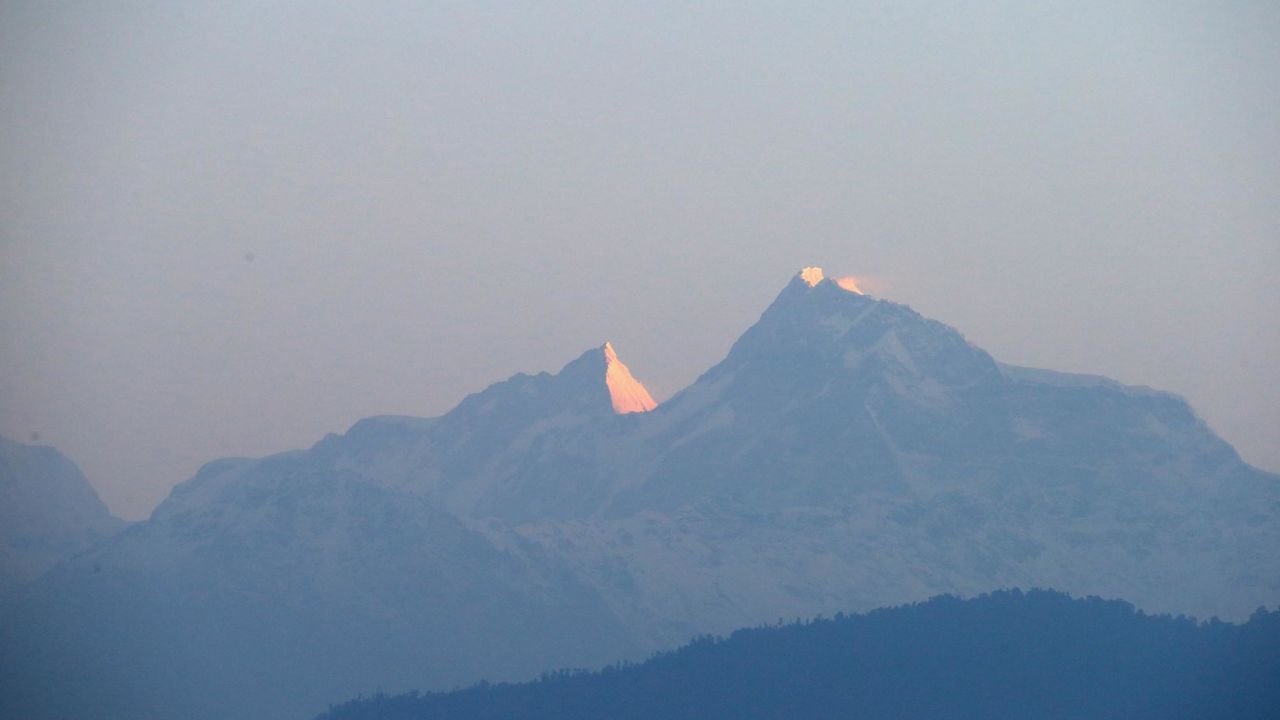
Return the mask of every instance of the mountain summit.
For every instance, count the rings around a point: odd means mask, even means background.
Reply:
[[[654,409],[657,405],[643,385],[632,376],[629,369],[617,356],[611,344],[606,342],[602,349],[606,364],[605,383],[609,391],[613,410],[620,414],[647,412]]]
[[[833,283],[838,287],[846,291],[861,295],[865,293],[860,289],[856,277],[848,276],[832,279],[826,278],[822,267],[812,266],[802,269],[797,275],[795,281],[802,282],[812,288],[825,281]]]
[[[626,414],[653,410],[657,405],[643,385],[631,373],[627,365],[621,361],[610,342],[585,351],[554,375],[544,372],[533,375],[521,373],[466,398],[450,415],[460,412],[466,414],[474,411],[483,414],[522,414],[530,412],[541,415],[568,410],[591,415],[606,413]]]

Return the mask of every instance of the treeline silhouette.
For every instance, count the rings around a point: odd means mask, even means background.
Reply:
[[[330,708],[322,720],[494,720],[547,719],[582,720],[753,718],[983,718],[1121,718],[1125,720],[1187,718],[1280,718],[1280,611],[1259,610],[1243,625],[1144,614],[1123,601],[1071,598],[1058,592],[1009,590],[965,601],[944,595],[922,603],[867,613],[738,631],[726,639],[706,637],[642,663],[615,665],[596,672],[560,671],[523,684],[481,684],[455,692],[368,696]]]

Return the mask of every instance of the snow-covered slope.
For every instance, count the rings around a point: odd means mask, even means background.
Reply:
[[[374,426],[389,428],[402,421],[371,421],[320,446],[365,448],[342,454],[345,467],[442,500],[463,518],[496,518],[577,567],[631,624],[672,629],[667,639],[794,615],[903,602],[941,592],[973,593],[1004,585],[1042,586],[1125,597],[1148,609],[1239,618],[1280,597],[1280,480],[1248,466],[1176,396],[1109,380],[1001,365],[955,330],[893,302],[872,298],[809,267],[794,278],[720,363],[663,405],[643,415],[621,417],[607,412],[599,389],[600,359],[591,351],[556,376],[518,377],[469,398],[457,410],[421,429],[414,456],[370,449],[366,438]],[[595,406],[565,400],[583,387],[594,387]]]
[[[242,715],[252,697],[267,717],[289,717],[256,678],[292,683],[288,697],[315,703],[383,687],[430,687],[639,654],[699,634],[776,620],[919,600],[941,592],[971,594],[1011,585],[1122,597],[1145,609],[1240,619],[1258,606],[1280,603],[1280,479],[1248,466],[1176,396],[1101,379],[1001,365],[955,330],[808,268],[789,283],[722,361],[669,401],[656,406],[608,345],[587,351],[556,374],[518,375],[475,394],[439,418],[372,417],[303,451],[261,460],[218,460],[175,491],[151,519],[55,570],[32,589],[2,675],[21,679],[3,693],[23,692],[23,709],[55,707],[68,696],[90,704],[124,686],[142,715]]]
[[[335,467],[351,469],[386,485],[425,495],[445,509],[467,518],[495,517],[509,523],[574,517],[592,513],[612,496],[619,470],[610,460],[654,404],[648,393],[618,358],[610,344],[585,352],[555,374],[519,375],[465,398],[454,410],[431,422],[404,418],[372,418],[358,423],[344,436],[329,436],[312,450]]]
[[[613,411],[622,414],[651,411],[656,407],[656,403],[642,383],[633,377],[629,369],[618,357],[611,344],[606,342],[602,349],[606,362],[606,370],[605,383],[610,395]]]
[[[1001,586],[1040,586],[1126,598],[1149,610],[1242,618],[1259,605],[1280,602],[1280,479],[1247,465],[1176,396],[1102,379],[1000,365],[954,330],[898,304],[852,292],[809,269],[793,280],[722,361],[690,387],[643,418],[633,435],[613,447],[633,459],[608,503],[575,519],[525,523],[519,531],[569,559],[605,593],[619,614],[647,627],[670,627],[673,636],[769,621],[773,618],[878,606],[946,592],[974,593]]]

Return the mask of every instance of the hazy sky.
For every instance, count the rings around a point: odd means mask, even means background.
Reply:
[[[868,289],[953,325],[1004,362],[1103,374],[1180,393],[1251,462],[1280,471],[1280,13],[1273,3],[1072,3],[889,4],[703,3],[480,4],[3,2],[0,17],[0,434],[58,446],[82,467],[116,513],[137,519],[208,459],[300,448],[373,413],[441,414],[465,395],[519,371],[551,370],[608,339],[660,402],[719,360],[801,265],[861,276]]]

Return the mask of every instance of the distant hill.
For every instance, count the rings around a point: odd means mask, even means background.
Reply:
[[[829,718],[932,720],[939,718],[1097,720],[1169,720],[1199,718],[1265,719],[1280,716],[1280,612],[1258,611],[1242,626],[1142,614],[1124,601],[1076,600],[1055,592],[1014,590],[963,601],[950,597],[859,615],[740,631],[725,640],[706,638],[638,665],[615,666],[599,672],[560,672],[523,684],[484,684],[455,692],[371,697],[333,707],[321,720],[701,720],[712,718],[802,720]]]
[[[76,465],[52,447],[27,445],[0,436],[0,591],[33,580],[59,561],[86,550],[96,542],[117,532],[126,523],[112,515]]]
[[[424,499],[364,482],[351,473],[320,467],[298,452],[258,461],[228,459],[209,464],[142,523],[127,527],[108,543],[63,562],[18,593],[15,613],[0,625],[0,718],[136,718],[141,719],[304,718],[333,702],[372,688],[407,690],[425,679],[457,685],[480,677],[527,678],[549,665],[585,662],[600,665],[637,652],[626,631],[594,593],[553,562],[528,551],[518,556],[495,548],[489,540]]]

